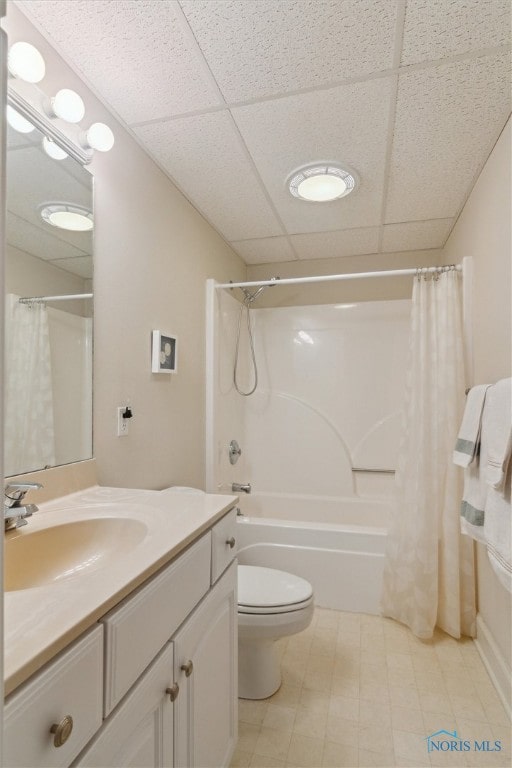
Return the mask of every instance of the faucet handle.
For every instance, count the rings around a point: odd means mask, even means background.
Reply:
[[[43,488],[42,484],[36,482],[34,483],[26,482],[24,483],[8,483],[4,488],[5,497],[14,503],[21,501],[29,490],[37,490]]]

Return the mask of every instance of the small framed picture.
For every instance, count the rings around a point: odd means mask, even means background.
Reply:
[[[152,330],[152,372],[157,373],[177,373],[177,338],[163,333],[157,330]]]

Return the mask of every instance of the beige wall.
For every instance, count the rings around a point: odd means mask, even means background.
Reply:
[[[247,280],[258,280],[276,276],[283,278],[316,275],[327,275],[432,266],[446,264],[445,255],[442,249],[432,249],[422,251],[376,254],[332,259],[319,259],[248,266],[247,271]],[[370,301],[411,298],[413,278],[407,277],[394,278],[369,278],[338,282],[329,282],[299,286],[284,286],[275,291],[267,290],[258,301],[257,307],[300,305],[323,303],[345,303],[357,301]]]
[[[91,167],[95,181],[95,254],[94,447],[100,484],[154,489],[173,484],[204,485],[205,278],[213,277],[221,281],[245,279],[245,265],[142,150],[13,4],[8,2],[7,28],[10,43],[23,38],[37,46],[45,58],[48,70],[41,85],[49,95],[62,87],[76,88],[85,100],[86,110],[83,126],[98,120],[108,123],[117,137],[114,149],[106,155],[96,154]],[[159,329],[179,336],[179,373],[174,376],[150,373],[150,330]],[[134,414],[128,437],[116,438],[116,407],[130,400]]]
[[[473,385],[511,376],[511,139],[511,121],[509,120],[480,175],[462,212],[445,246],[445,252],[448,260],[460,260],[466,256],[472,257],[473,277],[472,295]]]
[[[473,349],[473,384],[491,382],[511,376],[511,125],[509,121],[482,171],[445,247],[448,259],[459,260],[465,256],[472,256],[473,280],[471,293]],[[512,636],[511,596],[497,579],[490,565],[485,549],[479,544],[477,554],[479,612],[501,653],[510,673],[511,668]]]

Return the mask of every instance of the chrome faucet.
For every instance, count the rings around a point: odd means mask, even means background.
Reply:
[[[251,492],[251,484],[249,483],[245,484],[233,483],[232,486],[232,492],[235,493],[244,492],[248,494],[252,493]]]
[[[5,531],[15,529],[27,524],[26,519],[39,509],[35,504],[21,504],[28,490],[36,490],[44,487],[38,483],[10,483],[5,487],[4,514],[4,523]]]

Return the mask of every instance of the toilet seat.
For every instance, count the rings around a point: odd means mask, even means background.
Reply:
[[[298,611],[308,607],[313,599],[313,591],[311,585],[306,580],[292,574],[275,569],[256,566],[238,565],[238,612],[246,614],[279,614]]]

